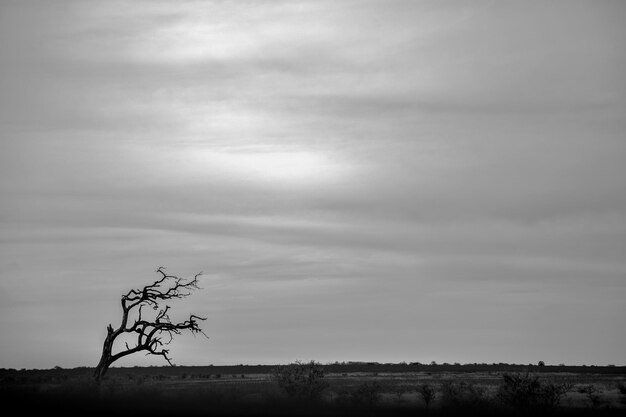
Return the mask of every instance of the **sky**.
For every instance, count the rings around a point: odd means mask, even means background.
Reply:
[[[187,279],[202,271],[199,292],[172,306],[172,319],[184,319],[191,313],[207,317],[202,326],[209,339],[182,334],[170,345],[173,362],[180,365],[289,363],[296,360],[406,362],[626,364],[626,25],[626,1],[406,1],[402,0],[164,1],[0,1],[0,368],[38,368],[96,366],[108,324],[120,324],[120,295],[158,279],[157,267]],[[130,356],[116,365],[167,365],[162,357]]]

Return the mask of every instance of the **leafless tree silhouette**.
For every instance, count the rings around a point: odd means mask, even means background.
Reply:
[[[140,289],[133,289],[121,297],[122,317],[120,327],[115,330],[110,323],[107,327],[107,335],[104,341],[101,359],[94,371],[94,377],[97,382],[101,381],[112,363],[123,357],[142,351],[147,351],[146,355],[161,355],[169,364],[173,366],[168,349],[164,348],[173,340],[174,335],[179,335],[183,330],[188,330],[193,334],[199,333],[207,337],[199,326],[199,321],[207,319],[191,314],[187,320],[177,323],[173,323],[168,314],[170,306],[166,305],[162,308],[161,304],[168,300],[184,298],[191,295],[192,291],[198,289],[198,278],[202,273],[195,275],[193,279],[187,280],[166,273],[162,266],[155,271],[162,276],[153,283]],[[117,338],[133,334],[137,334],[134,346],[129,346],[128,341],[124,342],[126,348],[114,354],[113,349]],[[143,309],[147,306],[158,313],[148,315],[152,318],[146,318]]]

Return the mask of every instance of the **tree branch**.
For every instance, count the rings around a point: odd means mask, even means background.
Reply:
[[[140,351],[146,351],[146,355],[153,355],[162,356],[172,366],[172,362],[167,349],[162,348],[171,343],[175,335],[179,335],[184,331],[190,331],[193,335],[200,333],[209,339],[200,327],[199,322],[207,319],[193,314],[186,320],[178,323],[173,323],[169,314],[170,308],[169,304],[160,309],[160,303],[168,300],[184,298],[190,295],[194,290],[199,289],[198,280],[202,273],[196,274],[192,279],[188,280],[172,275],[168,275],[162,266],[155,271],[160,274],[160,278],[140,289],[132,289],[121,297],[122,313],[121,325],[118,329],[114,329],[111,324],[107,326],[107,335],[103,349],[103,354],[96,372],[96,379],[101,378],[112,363],[121,358]],[[115,354],[112,353],[114,340],[123,333],[137,333],[137,345],[131,348],[125,341],[125,349]],[[153,319],[149,319],[150,314],[145,314],[144,307],[149,306],[156,312]],[[126,325],[132,312],[135,317],[131,326]]]

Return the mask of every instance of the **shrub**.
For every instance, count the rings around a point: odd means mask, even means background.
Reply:
[[[323,366],[313,361],[306,363],[297,361],[291,364],[280,366],[275,369],[273,376],[280,388],[284,390],[289,397],[299,400],[307,400],[312,401],[319,400],[324,390],[328,387],[328,383],[324,380],[325,372]]]
[[[378,404],[380,400],[381,396],[382,388],[380,384],[376,382],[372,382],[370,383],[366,382],[359,385],[356,390],[352,393],[352,397],[353,403],[357,405],[364,406],[372,407]]]
[[[471,408],[473,409],[485,406],[488,402],[485,394],[485,390],[483,387],[463,381],[458,382],[454,381],[445,381],[442,385],[441,391],[442,405],[447,408]]]
[[[593,408],[598,408],[602,403],[602,395],[603,391],[592,384],[591,384],[578,388],[578,393],[585,394],[587,398],[590,402]]]
[[[403,397],[407,390],[405,389],[407,388],[401,385],[399,385],[395,387],[395,390],[396,398],[398,402],[402,402],[403,401]]]
[[[559,406],[562,397],[569,391],[570,387],[566,384],[542,383],[542,388],[540,398],[540,406],[546,408],[553,408]]]
[[[621,395],[621,402],[625,404],[626,404],[626,385],[622,382],[620,382],[617,386],[617,388]]]
[[[433,400],[434,400],[436,395],[435,388],[428,384],[423,384],[418,387],[417,388],[417,393],[421,396],[427,408]]]
[[[558,384],[542,381],[536,376],[532,376],[527,373],[523,375],[519,374],[503,374],[503,383],[498,387],[497,397],[503,404],[521,410],[526,410],[538,408],[552,408],[558,406],[562,397],[571,388],[566,384]]]
[[[435,389],[430,385],[428,384],[422,384],[417,388],[417,392],[419,393],[427,407],[430,405],[430,404],[434,399],[436,395]]]

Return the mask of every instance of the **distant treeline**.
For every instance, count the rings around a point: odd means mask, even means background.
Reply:
[[[500,373],[509,372],[524,372],[559,373],[568,372],[580,374],[589,374],[626,375],[626,366],[609,365],[605,366],[587,365],[570,366],[566,365],[518,364],[497,363],[491,364],[480,363],[468,364],[433,364],[423,364],[418,362],[406,363],[350,362],[335,362],[323,365],[327,374],[338,373],[390,373],[421,372],[440,373],[444,372],[457,373],[496,372]],[[240,364],[234,365],[179,366],[117,367],[112,367],[110,371],[112,375],[131,372],[147,375],[159,374],[163,375],[198,374],[221,374],[225,375],[258,374],[271,374],[278,365],[248,365]],[[0,376],[18,375],[27,371],[30,375],[37,374],[51,374],[62,371],[66,375],[78,375],[92,373],[94,368],[87,367],[67,368],[55,367],[51,369],[0,369]]]

